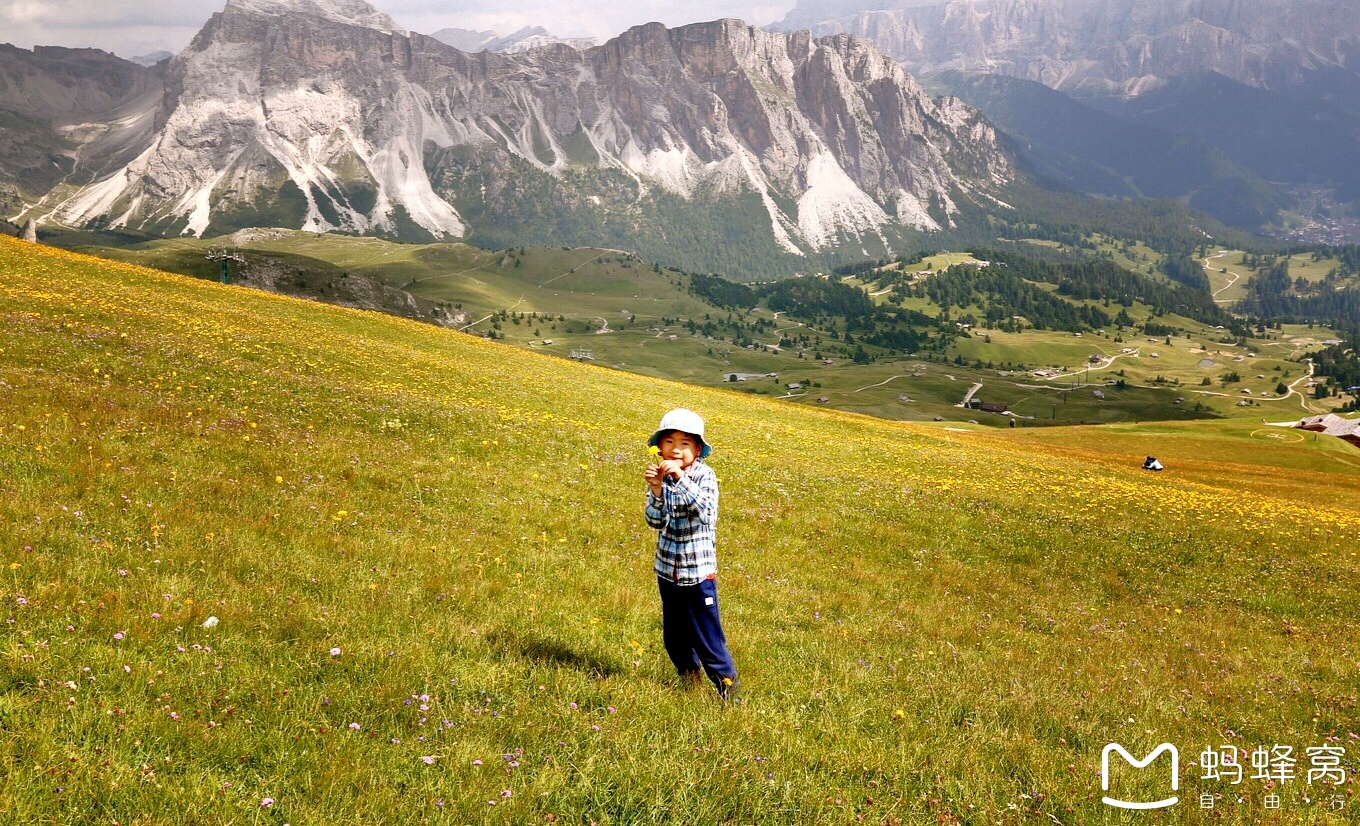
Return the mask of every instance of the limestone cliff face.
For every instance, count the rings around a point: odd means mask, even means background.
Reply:
[[[1065,91],[1098,94],[1136,94],[1187,72],[1215,71],[1251,86],[1283,88],[1301,84],[1308,72],[1334,70],[1357,73],[1354,57],[1360,50],[1360,4],[1344,0],[986,0],[802,0],[778,28],[810,28],[815,35],[850,33],[864,36],[916,73],[946,70],[1000,73],[1034,80]]]
[[[244,224],[282,224],[306,229],[461,237],[478,228],[465,212],[471,203],[479,221],[515,222],[516,215],[493,209],[502,188],[544,186],[583,210],[620,202],[620,181],[630,189],[619,211],[646,220],[649,203],[719,203],[741,199],[763,213],[767,238],[793,256],[905,228],[931,231],[952,224],[964,199],[999,209],[996,195],[1016,174],[994,131],[975,112],[954,99],[931,100],[902,68],[861,37],[770,33],[731,19],[670,29],[657,24],[641,25],[597,47],[582,49],[558,43],[513,54],[466,54],[429,37],[405,32],[360,0],[233,0],[168,64],[153,110],[157,129],[144,137],[135,156],[103,177],[46,203],[52,220],[75,225],[97,223],[195,235]],[[477,159],[480,178],[469,178],[469,157]]]

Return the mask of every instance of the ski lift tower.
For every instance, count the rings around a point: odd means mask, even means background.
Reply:
[[[205,258],[211,261],[221,262],[220,280],[221,284],[230,284],[229,263],[234,262],[240,267],[244,267],[247,263],[245,257],[239,254],[228,252],[225,248],[210,249]]]

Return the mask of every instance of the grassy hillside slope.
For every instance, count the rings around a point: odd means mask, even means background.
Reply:
[[[1101,804],[1100,750],[1117,740],[1139,757],[1163,741],[1180,747],[1180,802],[1160,822],[1200,822],[1199,794],[1216,794],[1223,823],[1346,823],[1326,802],[1353,792],[1356,757],[1360,495],[1350,446],[1263,439],[1234,424],[1196,448],[1190,427],[1011,433],[899,424],[575,364],[412,322],[220,285],[0,239],[0,617],[0,808],[13,823],[951,823],[1146,823]],[[665,409],[684,404],[706,415],[723,496],[719,536],[723,610],[747,701],[732,708],[680,687],[661,648],[650,533],[641,519],[644,440]],[[1199,752],[1228,743],[1248,751],[1289,744],[1300,761],[1279,812],[1263,812],[1264,780],[1200,780]],[[1345,748],[1346,786],[1306,785],[1306,747]],[[1111,792],[1133,800],[1165,797],[1165,774],[1112,768]],[[1195,472],[1139,473],[1141,456],[1174,444]],[[1211,463],[1220,447],[1231,456],[1217,476]]]
[[[1129,354],[1114,326],[1102,336],[1074,337],[1069,331],[1026,329],[1022,334],[975,328],[971,337],[957,338],[934,362],[869,345],[873,364],[854,364],[848,339],[831,339],[831,329],[849,330],[844,316],[811,320],[769,310],[717,306],[690,291],[690,275],[654,266],[617,250],[520,247],[496,252],[459,244],[401,244],[375,239],[260,228],[219,239],[172,239],[119,248],[95,246],[78,249],[104,257],[216,280],[219,269],[204,253],[223,244],[245,256],[249,264],[232,275],[237,283],[347,306],[377,309],[507,341],[563,357],[577,356],[634,373],[710,386],[725,384],[733,373],[776,374],[776,378],[740,383],[740,390],[891,419],[971,421],[1006,427],[1008,418],[958,407],[972,384],[983,383],[976,399],[1006,404],[1027,426],[1219,417],[1280,418],[1325,412],[1343,400],[1310,401],[1302,366],[1285,362],[1319,346],[1323,330],[1285,330],[1239,351],[1224,343],[1225,331],[1179,316],[1154,316],[1146,303],[1127,308],[1134,322],[1172,325],[1190,335],[1172,345],[1149,347],[1128,328]],[[882,305],[890,302],[891,272],[844,279]],[[967,253],[939,253],[909,266],[912,272],[930,272],[975,259]],[[909,298],[902,304],[936,318],[943,309],[926,298]],[[1015,369],[1016,364],[1057,369],[1065,376],[1051,381]],[[1087,358],[1097,352],[1115,359],[1091,370]],[[1229,386],[1216,383],[1231,370],[1240,377]],[[1100,385],[1073,394],[1076,381]],[[1295,388],[1281,397],[1279,382]],[[981,317],[984,309],[965,308]]]

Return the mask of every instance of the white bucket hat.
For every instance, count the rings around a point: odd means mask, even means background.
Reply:
[[[687,409],[677,408],[666,413],[661,420],[657,430],[653,433],[648,442],[648,446],[657,446],[664,433],[671,431],[680,431],[691,435],[699,440],[702,449],[696,458],[703,459],[709,455],[712,449],[704,437],[704,421],[699,415]]]

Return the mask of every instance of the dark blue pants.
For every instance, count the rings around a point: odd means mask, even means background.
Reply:
[[[663,643],[670,658],[681,675],[694,674],[702,670],[717,687],[725,677],[735,679],[737,672],[728,650],[724,632],[720,622],[715,579],[707,579],[695,585],[678,585],[658,576],[658,582],[662,605]]]

